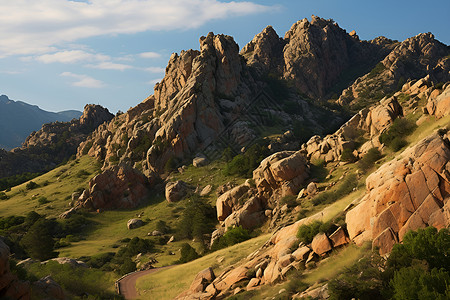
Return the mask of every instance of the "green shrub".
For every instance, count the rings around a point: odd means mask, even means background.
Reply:
[[[0,192],[0,200],[7,200],[8,198],[8,197],[5,192]]]
[[[334,191],[326,191],[319,194],[311,200],[314,206],[322,204],[329,204],[334,202],[344,196],[352,192],[355,187],[356,189],[358,182],[356,174],[349,174],[345,179]]]
[[[280,201],[280,204],[283,205],[287,204],[287,206],[291,208],[297,206],[297,199],[295,195],[286,195],[288,196],[284,196]]]
[[[413,132],[418,126],[412,121],[408,119],[404,118],[397,118],[388,130],[384,132],[380,135],[380,142],[383,143],[393,150],[397,151],[407,145],[405,138]]]
[[[178,223],[177,230],[177,235],[179,239],[188,239],[197,238],[203,240],[205,234],[211,233],[214,229],[214,225],[216,224],[216,213],[215,209],[198,195],[194,194],[189,198],[187,200],[186,208],[183,210],[180,222]]]
[[[55,242],[53,238],[52,230],[54,225],[51,221],[41,218],[34,223],[29,229],[22,239],[21,242],[22,245],[31,258],[42,260],[46,260],[57,256],[57,253],[53,251]]]
[[[211,250],[214,251],[231,246],[235,244],[240,243],[247,240],[251,238],[252,236],[247,230],[242,228],[242,226],[237,226],[239,227],[229,228],[227,231],[223,236],[214,241],[213,246],[212,244]]]
[[[50,202],[46,197],[42,196],[38,198],[38,201],[39,205],[43,205],[48,203]]]
[[[6,217],[0,217],[0,229],[5,230],[7,230],[11,228],[12,227],[20,225],[24,223],[25,219],[24,217],[20,216],[10,216]]]
[[[81,170],[77,172],[76,176],[81,177],[85,177],[90,175],[90,173],[85,170]]]
[[[183,243],[181,246],[181,255],[180,259],[175,263],[185,263],[196,259],[200,257],[199,255],[194,248],[187,243]]]
[[[26,184],[26,188],[27,190],[31,190],[36,188],[40,186],[36,183],[32,181],[31,181]]]
[[[373,167],[375,162],[381,158],[382,156],[380,152],[377,148],[371,148],[361,159],[358,163],[358,167],[361,171],[365,172],[372,168]]]
[[[447,299],[450,294],[450,254],[450,230],[442,229],[438,232],[435,228],[429,227],[425,229],[419,229],[415,232],[411,231],[404,236],[403,243],[394,245],[392,252],[386,261],[375,253],[367,255],[353,266],[345,270],[341,275],[329,282],[330,299],[396,299],[400,300],[419,299]]]
[[[164,234],[169,233],[171,230],[171,228],[167,225],[165,221],[162,220],[158,220],[157,224],[156,225],[156,230],[159,231]]]
[[[354,155],[352,150],[348,148],[344,149],[341,155],[341,161],[345,162],[349,162],[351,163],[356,161],[357,159]]]
[[[224,169],[224,175],[238,175],[242,176],[251,177],[253,170],[257,167],[262,160],[269,155],[269,151],[267,148],[266,142],[261,142],[255,144],[245,151],[245,153],[236,155],[232,160],[228,162]],[[231,154],[228,152],[224,152],[224,155],[226,158]]]
[[[320,227],[324,224],[320,221],[314,221],[314,222],[308,225],[301,225],[298,230],[297,234],[297,238],[306,245],[311,243],[315,235],[316,236],[320,231]]]

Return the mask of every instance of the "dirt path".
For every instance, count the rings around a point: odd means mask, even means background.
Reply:
[[[168,266],[164,267],[156,268],[153,269],[142,271],[135,272],[128,275],[122,278],[117,282],[119,287],[120,294],[126,298],[124,299],[137,299],[136,283],[137,279],[141,277],[157,271],[160,270],[173,267],[174,266]]]

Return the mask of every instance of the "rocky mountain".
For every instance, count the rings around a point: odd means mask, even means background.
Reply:
[[[140,237],[152,237],[161,253],[183,256],[184,242],[198,245],[205,255],[234,231],[271,233],[271,237],[252,253],[215,274],[213,269],[224,260],[214,256],[211,267],[199,272],[178,299],[222,299],[240,293],[253,292],[263,286],[268,289],[290,278],[291,274],[306,275],[336,258],[331,255],[335,249],[345,249],[349,243],[360,245],[371,241],[381,261],[404,238],[407,231],[431,226],[449,228],[450,166],[449,116],[450,112],[449,47],[439,42],[430,34],[421,34],[401,42],[379,37],[371,41],[361,41],[355,32],[347,33],[335,21],[314,17],[296,22],[282,39],[269,25],[241,50],[230,36],[211,33],[200,38],[200,49],[171,54],[163,80],[155,85],[153,94],[125,113],[113,116],[103,107],[87,105],[81,118],[67,123],[50,123],[30,135],[21,148],[0,153],[0,176],[49,168],[76,152],[78,161],[97,159],[102,165],[101,174],[96,172],[62,198],[71,202],[47,207],[63,222],[75,221],[80,211],[90,211],[92,219],[103,217],[99,223],[106,228],[109,221],[105,216],[113,216],[116,227],[122,213],[128,218],[128,230],[139,230]],[[146,253],[133,252],[124,246],[116,253],[125,257],[97,257],[93,262],[121,263],[135,269],[139,259]],[[146,243],[131,235],[115,227],[114,232],[123,236],[110,237],[112,250],[127,241],[135,248]],[[321,279],[305,294],[289,295],[296,298],[308,297],[327,299],[326,278]],[[59,247],[70,240],[84,242],[93,236],[74,237],[72,233],[58,237]],[[6,202],[14,200],[16,190],[1,193]],[[180,231],[194,227],[194,220],[202,224],[184,236]],[[239,173],[231,173],[230,167],[249,169]],[[187,244],[193,257],[198,257],[195,249]],[[306,237],[300,235],[300,228],[304,228]],[[103,210],[118,210],[111,215]],[[25,195],[23,201],[34,201]]]
[[[247,59],[248,64],[255,67],[261,71],[279,76],[291,83],[302,93],[313,99],[326,99],[347,85],[353,80],[369,71],[392,50],[396,43],[383,37],[370,41],[361,41],[354,31],[349,34],[332,20],[326,20],[312,15],[311,21],[304,19],[295,23],[285,34],[284,38],[280,38],[271,26],[266,28],[241,50],[241,55]]]
[[[98,105],[86,105],[83,113],[79,119],[74,119],[69,122],[56,122],[44,124],[40,130],[31,133],[20,148],[16,148],[10,151],[0,149],[0,178],[7,177],[27,172],[38,173],[49,170],[74,155],[79,144],[95,129],[101,124],[112,119],[113,115],[106,109]]]
[[[82,112],[72,110],[55,113],[46,111],[41,109],[37,106],[28,104],[24,102],[11,100],[5,95],[0,95],[0,148],[8,150],[20,146],[31,132],[38,130],[43,124],[57,121],[64,122],[79,118],[82,114]]]

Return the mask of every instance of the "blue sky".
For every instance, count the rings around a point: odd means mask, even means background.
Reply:
[[[335,0],[295,1],[268,1],[170,0],[75,0],[15,0],[0,2],[0,38],[2,42],[0,49],[0,94],[7,94],[11,99],[24,101],[50,111],[58,111],[72,109],[82,110],[86,103],[102,104],[114,113],[120,110],[125,111],[153,93],[153,85],[164,76],[164,70],[171,53],[192,48],[199,49],[199,37],[210,32],[232,35],[241,48],[267,25],[272,25],[281,37],[298,20],[316,15],[327,19],[331,18],[349,32],[355,30],[361,39],[372,39],[381,35],[400,41],[423,32],[431,32],[443,43],[450,45],[450,0],[408,1],[339,1]]]

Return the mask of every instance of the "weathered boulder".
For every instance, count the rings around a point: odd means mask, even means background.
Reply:
[[[302,246],[293,252],[292,255],[296,262],[297,261],[302,261],[306,260],[307,257],[311,250],[310,248],[306,246]]]
[[[71,265],[73,267],[79,267],[88,268],[88,265],[84,262],[83,261],[65,257],[60,257],[52,259],[42,262],[42,264],[45,264],[51,261],[54,261],[64,265],[65,264]]]
[[[208,160],[204,157],[195,157],[193,160],[193,166],[195,167],[199,167],[206,166],[208,164]]]
[[[231,189],[226,192],[220,196],[218,198],[216,202],[217,215],[218,221],[223,221],[233,212],[233,208],[238,205],[240,199],[245,196],[249,188],[246,184],[242,184]]]
[[[165,191],[165,195],[166,199],[169,203],[173,202],[177,202],[181,200],[188,195],[188,193],[192,191],[193,189],[192,187],[183,181],[179,180],[180,181],[173,182],[169,182],[166,184]]]
[[[322,233],[315,236],[311,244],[311,247],[314,252],[319,255],[323,255],[325,254],[332,249],[332,245],[331,245],[330,241],[325,233]]]
[[[449,219],[446,214],[446,207],[450,194],[449,172],[450,168],[450,143],[446,134],[442,136],[436,133],[420,141],[414,146],[408,148],[400,155],[401,159],[391,161],[383,165],[366,179],[367,192],[358,205],[348,212],[346,216],[347,230],[351,239],[360,243],[366,240],[373,239],[376,246],[380,248],[381,253],[388,253],[395,242],[402,241],[404,234],[409,230],[414,230],[437,223],[441,228],[450,225]]]
[[[265,213],[264,215],[263,204],[259,198],[253,197],[251,199],[247,200],[243,206],[239,209],[233,212],[224,220],[225,230],[231,227],[241,226],[245,229],[253,229],[262,224],[265,219]]]
[[[438,96],[436,98],[432,93],[430,96],[426,107],[427,111],[430,115],[434,115],[438,118],[440,118],[450,113],[450,85],[447,85],[446,89]]]
[[[280,198],[287,195],[297,195],[301,186],[309,176],[309,165],[302,153],[298,151],[281,151],[273,154],[263,160],[260,164],[258,168],[253,171],[253,178],[259,193],[266,199],[273,198]]]
[[[127,224],[127,228],[129,229],[133,229],[141,227],[145,224],[144,223],[141,219],[134,219],[136,218],[128,220]]]
[[[329,237],[329,238],[331,241],[333,247],[339,247],[339,246],[347,244],[350,241],[345,231],[342,227],[338,227],[335,232],[332,233]]]
[[[207,195],[211,193],[212,189],[212,185],[208,185],[206,186],[201,190],[200,195],[201,197],[202,195],[202,197]]]
[[[194,279],[189,289],[190,291],[195,293],[202,292],[204,291],[205,287],[209,285],[215,278],[215,275],[211,267],[209,267],[199,272]]]

